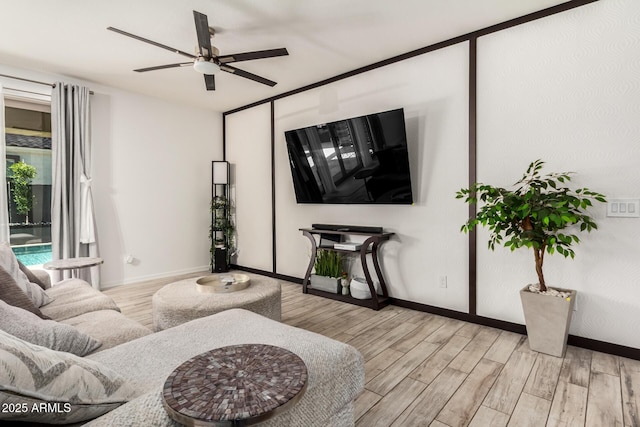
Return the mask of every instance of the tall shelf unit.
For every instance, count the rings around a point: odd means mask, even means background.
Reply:
[[[225,272],[229,271],[230,259],[230,232],[231,220],[229,186],[230,171],[229,170],[229,163],[225,161],[212,161],[212,188],[211,211],[211,227],[210,231],[211,247],[211,272]]]
[[[340,229],[304,228],[298,229],[311,241],[311,258],[303,282],[303,292],[345,302],[378,310],[388,305],[390,300],[384,278],[378,260],[378,250],[380,245],[391,238],[395,233],[379,233],[359,231],[350,231],[348,225]],[[359,255],[366,281],[372,296],[372,299],[358,299],[348,295],[335,294],[310,287],[310,278],[318,249],[322,249],[355,256]],[[367,236],[359,250],[354,251],[334,248],[333,246],[319,246],[315,236],[320,236],[322,241],[322,235],[339,236],[340,242],[346,236]],[[382,295],[377,294],[372,276],[367,263],[367,255],[371,255],[375,275],[380,285]]]

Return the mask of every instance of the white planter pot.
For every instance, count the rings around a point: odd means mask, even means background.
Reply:
[[[372,297],[371,292],[365,278],[354,277],[351,282],[350,287],[351,296],[357,299],[371,299]],[[377,294],[381,294],[380,286],[379,282],[375,281],[374,285]]]
[[[540,294],[528,291],[528,286],[520,291],[526,326],[529,345],[532,350],[558,357],[563,357],[566,349],[569,327],[577,294],[575,290],[555,288],[560,291],[570,292],[570,296],[566,299],[560,297]]]
[[[334,278],[312,274],[310,277],[310,284],[312,288],[336,294],[341,293],[342,290],[339,278]]]

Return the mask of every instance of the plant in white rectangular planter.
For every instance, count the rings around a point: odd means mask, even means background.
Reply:
[[[571,181],[572,172],[540,174],[544,161],[536,160],[530,164],[526,172],[512,190],[475,182],[469,189],[462,189],[456,193],[456,198],[464,198],[467,204],[482,204],[476,216],[469,219],[462,227],[462,231],[469,232],[479,225],[488,227],[491,232],[487,245],[492,251],[497,243],[513,250],[524,247],[533,250],[538,284],[525,287],[520,291],[530,347],[534,350],[560,357],[564,355],[571,316],[576,295],[576,290],[557,289],[547,288],[543,272],[544,255],[558,253],[566,258],[575,256],[572,246],[581,242],[576,233],[597,229],[596,222],[586,213],[593,201],[605,202],[605,196],[585,188],[573,190],[565,186]]]
[[[342,266],[342,258],[339,253],[322,249],[317,250],[314,266],[315,274],[310,275],[310,285],[314,288],[334,293],[341,293],[341,287],[340,280],[343,271]]]

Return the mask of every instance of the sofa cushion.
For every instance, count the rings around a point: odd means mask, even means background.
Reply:
[[[163,405],[162,390],[158,389],[142,395],[104,415],[83,425],[86,427],[112,427],[117,426],[122,427],[127,426],[182,427],[183,425],[168,417],[165,409]],[[335,414],[329,415],[324,424],[316,423],[319,427],[354,427],[354,407],[353,403],[349,403],[341,410]],[[292,426],[296,427],[302,425],[294,421],[290,424],[279,424],[278,427],[287,426]],[[259,423],[260,427],[270,423]]]
[[[99,340],[103,343],[96,351],[102,351],[120,344],[126,342],[151,334],[151,330],[143,326],[139,323],[130,319],[118,312],[113,310],[100,310],[87,313],[67,319],[61,322],[74,327],[78,330]]]
[[[0,330],[0,359],[3,369],[0,370],[0,403],[3,408],[19,408],[27,411],[0,411],[0,419],[53,423],[57,424],[83,421],[99,416],[121,405],[139,394],[123,377],[102,364],[64,352],[59,352],[25,342]],[[58,409],[54,411],[37,411],[41,403]]]
[[[97,310],[113,310],[120,311],[113,299],[93,288],[86,282],[80,279],[71,278],[63,280],[56,284],[45,292],[54,299],[51,303],[41,308],[42,313],[53,319],[59,321]]]
[[[353,347],[314,333],[277,322],[243,309],[232,309],[217,314],[199,319],[125,343],[113,348],[91,354],[85,357],[100,362],[127,376],[136,386],[148,392],[161,389],[167,377],[179,365],[194,356],[214,348],[245,343],[269,344],[285,348],[301,357],[307,366],[309,376],[306,392],[295,406],[265,422],[265,426],[299,425],[310,426],[325,426],[330,418],[352,402],[364,387],[364,361],[362,355]]]
[[[27,296],[18,286],[13,278],[0,266],[0,299],[8,304],[24,309],[31,312],[44,319],[49,319],[49,317],[45,316],[41,311]]]
[[[0,266],[12,277],[19,288],[23,291],[36,307],[40,307],[49,303],[51,299],[39,285],[30,282],[26,275],[21,270],[19,266],[18,261],[9,244],[5,242],[0,243]]]
[[[157,389],[138,397],[103,416],[84,425],[87,427],[137,426],[170,427],[183,427],[181,424],[168,417],[167,413],[162,404],[162,393],[161,389]]]
[[[0,300],[0,329],[22,340],[54,350],[68,352],[82,357],[100,347],[101,343],[90,336],[82,333],[72,326],[56,322],[52,320],[43,320],[36,315],[23,309],[10,305]]]

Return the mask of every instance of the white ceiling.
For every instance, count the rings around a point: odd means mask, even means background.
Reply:
[[[409,51],[565,2],[567,0],[108,0],[0,0],[0,64],[54,73],[217,111],[225,111],[284,92]],[[137,73],[132,69],[185,61],[183,56],[107,31],[105,27],[112,26],[189,53],[194,52],[197,43],[192,10],[208,15],[209,23],[218,33],[212,41],[222,54],[286,47],[290,56],[235,63],[237,67],[279,82],[273,88],[227,73],[216,75],[216,91],[206,92],[202,76],[188,67]]]

